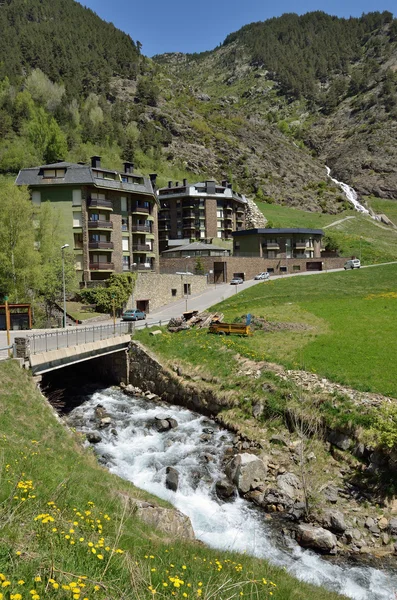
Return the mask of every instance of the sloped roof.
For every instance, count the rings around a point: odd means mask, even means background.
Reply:
[[[20,170],[16,180],[16,185],[25,185],[31,187],[36,187],[68,185],[93,185],[98,188],[111,189],[134,193],[148,194],[154,196],[154,192],[149,178],[136,174],[126,174],[101,168],[103,167],[93,168],[88,165],[62,161],[60,162]],[[142,182],[131,183],[120,180],[112,180],[95,177],[95,171],[139,178]],[[55,178],[43,176],[44,171],[48,169],[65,169],[65,176]]]

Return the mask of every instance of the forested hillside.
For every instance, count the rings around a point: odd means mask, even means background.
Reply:
[[[161,185],[168,179],[212,177],[231,180],[237,189],[262,201],[336,213],[346,208],[345,198],[326,176],[325,164],[329,164],[335,176],[356,186],[363,195],[397,198],[397,74],[397,22],[390,13],[372,13],[357,19],[341,19],[317,12],[301,16],[290,14],[261,23],[253,23],[228,36],[220,48],[198,55],[173,54],[147,59],[140,49],[142,45],[73,0],[4,0],[0,5],[0,173],[13,176],[20,168],[61,159],[85,161],[93,154],[100,154],[108,167],[120,168],[122,160],[133,160],[140,171],[158,171]]]

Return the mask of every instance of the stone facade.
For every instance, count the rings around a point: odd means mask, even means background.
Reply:
[[[152,272],[146,273],[138,273],[134,291],[128,302],[128,308],[140,308],[148,313],[162,306],[204,291],[207,289],[207,277],[202,275],[157,274]],[[185,285],[190,285],[190,292],[188,296],[185,294]]]
[[[240,276],[246,280],[252,279],[260,272],[267,271],[276,275],[309,271],[325,271],[338,268],[342,268],[347,259],[343,257],[311,259],[303,258],[285,258],[269,259],[261,257],[240,257],[233,256],[229,257],[199,257],[208,276],[208,283],[219,283],[228,282],[235,276]],[[176,271],[189,271],[194,272],[196,259],[192,258],[170,258],[160,257],[160,273],[164,269],[165,272]]]

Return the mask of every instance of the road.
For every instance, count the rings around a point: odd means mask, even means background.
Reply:
[[[150,325],[156,324],[160,321],[167,322],[170,318],[180,316],[187,310],[194,310],[203,311],[216,304],[255,285],[261,284],[266,285],[266,282],[252,280],[248,280],[242,284],[236,286],[228,284],[221,284],[213,285],[207,290],[198,294],[189,296],[187,300],[185,299],[179,300],[155,310],[147,315],[146,321],[138,321],[135,327],[140,328]],[[271,280],[283,279],[291,277],[295,277],[314,276],[324,272],[316,271],[311,272],[305,272],[271,276]],[[12,343],[14,338],[49,331],[54,332],[54,329],[45,329],[39,330],[35,329],[30,331],[14,331],[10,332]],[[96,324],[82,324],[78,326],[79,328],[90,327],[101,324],[105,325],[113,323],[112,319],[108,319]],[[7,344],[5,331],[0,331],[0,348],[6,346]],[[397,264],[397,260],[393,262],[364,266],[361,268],[374,268],[390,264]],[[0,350],[0,358],[7,358],[7,351]],[[328,270],[327,273],[343,271],[343,268]]]

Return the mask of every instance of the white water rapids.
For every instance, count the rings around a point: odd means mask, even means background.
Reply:
[[[353,206],[358,212],[371,216],[372,216],[367,208],[366,208],[358,201],[358,197],[356,191],[351,187],[345,183],[339,181],[331,176],[331,169],[327,166],[325,166],[327,172],[327,176],[337,185],[341,188],[345,195],[347,199]],[[371,217],[378,221],[376,216]]]
[[[222,459],[225,449],[232,445],[233,436],[208,419],[183,408],[124,395],[120,390],[110,388],[95,393],[69,415],[68,422],[83,432],[97,430],[95,407],[100,403],[112,419],[112,426],[100,430],[102,441],[95,445],[95,450],[111,472],[134,483],[138,487],[168,501],[190,518],[197,538],[213,548],[246,552],[285,568],[294,576],[301,580],[320,585],[356,600],[392,600],[397,589],[397,575],[362,566],[338,566],[292,543],[289,549],[281,549],[277,544],[263,512],[239,497],[232,502],[221,502],[214,493],[214,483],[222,477]],[[159,433],[152,424],[155,418],[163,415],[177,420],[178,428]],[[176,493],[165,488],[166,469],[169,465],[179,471],[179,485]]]

